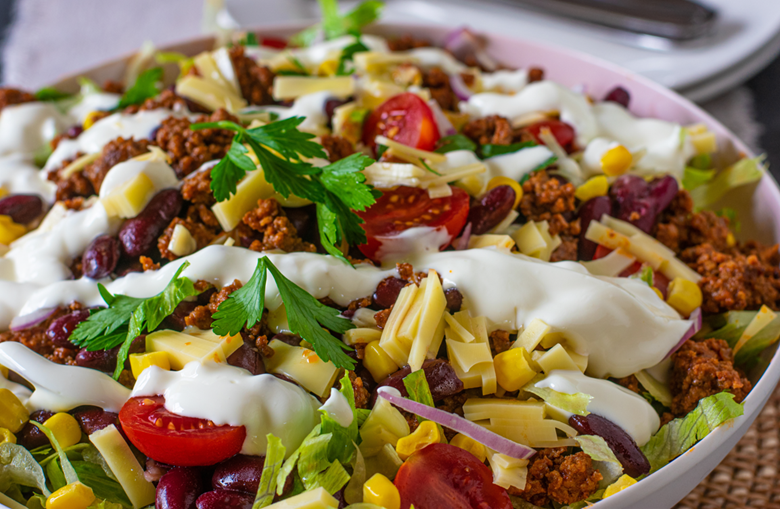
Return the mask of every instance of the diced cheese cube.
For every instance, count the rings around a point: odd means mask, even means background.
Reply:
[[[135,354],[130,354],[129,359],[133,376],[135,379],[139,379],[141,373],[147,368],[153,365],[165,370],[170,370],[169,353],[160,351],[161,352],[151,352]]]
[[[146,336],[146,352],[167,352],[169,356],[170,367],[175,370],[181,370],[187,363],[195,361],[202,363],[207,362],[227,363],[226,359],[244,343],[240,334],[235,336],[221,337],[208,330],[200,330],[196,328],[189,328],[182,332],[171,330],[163,330],[154,332]]]
[[[483,234],[485,235],[472,235],[469,239],[468,248],[473,249],[493,247],[500,249],[509,250],[515,245],[515,240],[508,235]]]
[[[326,509],[337,508],[339,504],[338,500],[331,496],[322,486],[275,503],[270,505],[267,509]]]
[[[259,169],[248,173],[244,179],[238,184],[236,194],[224,201],[217,203],[211,208],[224,231],[231,231],[240,223],[245,213],[257,206],[258,200],[271,197],[274,193],[273,186],[266,181],[263,171]]]
[[[155,503],[156,490],[154,484],[144,479],[144,468],[140,465],[133,452],[116,427],[113,424],[90,435],[89,439],[101,454],[121,485],[135,509]]]
[[[535,222],[529,221],[518,230],[511,235],[515,241],[520,252],[525,255],[538,258],[540,254],[547,248],[547,244],[544,238],[536,226]]]
[[[382,331],[374,328],[361,327],[363,328],[357,328],[351,329],[345,332],[342,337],[345,344],[352,346],[361,343],[367,344],[374,341],[378,341],[381,337]]]
[[[196,251],[197,249],[197,243],[187,228],[181,224],[176,224],[174,227],[171,238],[168,245],[168,250],[177,256],[186,256]]]
[[[131,218],[137,216],[144,208],[155,191],[154,185],[150,178],[144,173],[139,173],[132,179],[112,192],[106,197],[100,200],[109,215],[124,218]]]
[[[325,91],[330,92],[334,97],[344,98],[353,94],[355,87],[355,81],[352,76],[315,77],[305,76],[277,76],[273,82],[273,90],[272,94],[275,100],[294,99],[301,96]]]
[[[690,136],[690,139],[694,148],[699,155],[706,154],[712,154],[718,151],[716,134],[712,132],[704,132],[706,133],[697,134]]]
[[[441,324],[443,315],[446,309],[446,299],[437,272],[431,269],[426,279],[427,283],[421,296],[422,302],[419,321],[409,354],[409,364],[413,372],[420,369],[426,357],[427,352],[434,342]]]
[[[176,87],[176,93],[181,96],[186,97],[213,111],[222,108],[234,113],[244,108],[247,104],[244,99],[231,89],[221,86],[215,82],[211,81],[199,76],[190,75],[186,75],[177,82]]]
[[[540,319],[533,319],[526,329],[524,329],[518,337],[516,341],[512,344],[511,348],[523,347],[529,352],[533,352],[547,334],[551,331],[551,327],[542,320]]]
[[[579,367],[572,359],[562,345],[558,344],[543,354],[537,361],[542,370],[547,374],[554,370],[566,370],[579,371]]]
[[[271,373],[279,373],[290,377],[306,389],[320,397],[326,396],[335,382],[339,371],[337,367],[330,361],[326,362],[319,358],[314,351],[306,348],[292,346],[278,340],[273,340],[267,345],[275,351],[273,357],[265,358],[266,370]]]

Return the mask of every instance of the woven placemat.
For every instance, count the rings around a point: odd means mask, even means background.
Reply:
[[[734,509],[743,508],[780,509],[780,388],[778,388],[744,437],[724,460],[698,487],[677,505],[674,509]]]

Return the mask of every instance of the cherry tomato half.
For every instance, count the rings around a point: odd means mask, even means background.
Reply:
[[[375,148],[375,136],[381,135],[402,144],[423,150],[433,151],[440,136],[431,108],[420,97],[412,93],[403,93],[390,98],[373,111],[364,123],[363,132],[363,141],[367,147]]]
[[[438,248],[446,248],[465,225],[469,211],[469,196],[465,191],[457,187],[452,187],[452,196],[431,199],[427,190],[414,187],[401,186],[385,192],[367,211],[356,213],[366,222],[362,225],[367,234],[367,243],[358,247],[362,253],[373,260],[378,260],[383,253],[403,254],[404,250],[404,239],[398,238],[399,234],[413,227],[445,228],[450,238]]]
[[[261,37],[258,42],[262,46],[278,49],[285,49],[288,45],[287,41],[283,39],[279,38],[271,37]]]
[[[163,396],[130,398],[122,408],[119,415],[121,426],[127,437],[140,451],[156,461],[177,466],[203,466],[215,464],[237,454],[241,449],[247,432],[243,426],[217,426],[205,419],[185,417],[174,414],[165,409]]]
[[[512,504],[506,490],[494,484],[492,474],[489,468],[470,453],[460,448],[445,444],[432,444],[412,454],[400,468],[394,482],[400,493],[402,509],[407,509],[413,504],[415,508],[434,509],[512,509]]]
[[[561,146],[568,151],[571,151],[573,142],[575,137],[575,131],[573,127],[568,124],[558,120],[547,120],[530,125],[524,129],[539,143],[542,144],[544,143],[539,137],[542,128],[548,128]]]

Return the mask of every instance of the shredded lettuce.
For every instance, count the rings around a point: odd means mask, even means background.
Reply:
[[[696,210],[709,208],[713,205],[729,191],[737,187],[758,181],[762,176],[766,170],[765,160],[767,156],[763,155],[752,159],[745,158],[719,173],[710,181],[691,190],[690,193]]]
[[[424,404],[428,406],[434,407],[434,403],[426,377],[424,370],[420,369],[410,374],[403,378],[404,385],[409,395],[409,398],[416,402]],[[418,416],[418,420],[422,421],[427,420]]]
[[[80,480],[83,484],[91,488],[97,498],[112,504],[105,507],[112,507],[117,504],[131,508],[132,504],[121,485],[115,480],[109,478],[101,465],[87,461],[72,461],[72,465]]]
[[[334,494],[349,481],[350,477],[342,465],[338,460],[331,461],[328,456],[329,444],[333,437],[331,433],[322,434],[322,425],[317,425],[304,440],[300,447],[285,461],[277,477],[277,494],[281,494],[286,479],[296,466],[299,476],[306,491],[320,487],[325,488],[329,493]]]
[[[685,452],[723,423],[743,414],[743,405],[735,402],[733,394],[722,392],[699,400],[698,406],[684,417],[675,419],[666,424],[641,448],[651,465],[651,473],[661,468]]]
[[[320,7],[322,12],[322,22],[314,25],[300,32],[292,37],[290,42],[295,45],[304,47],[312,45],[323,33],[325,39],[332,39],[350,33],[358,33],[361,28],[376,21],[380,16],[384,3],[377,0],[367,0],[357,5],[354,9],[343,16],[338,15],[338,0],[319,0]]]
[[[103,500],[97,499],[86,509],[123,509],[126,507],[132,507],[132,505],[130,504],[125,505],[108,501],[109,500]]]
[[[595,461],[610,462],[622,466],[608,445],[602,437],[595,435],[579,435],[573,438],[579,445],[582,450]]]
[[[331,434],[332,438],[328,445],[328,459],[331,461],[338,460],[345,464],[350,462],[355,448],[354,444],[358,439],[358,418],[356,410],[354,392],[349,376],[346,373],[341,380],[341,385],[340,392],[346,399],[349,404],[353,414],[352,422],[349,427],[343,427],[328,415],[326,411],[320,409],[321,415],[321,429],[323,434]]]
[[[707,317],[704,323],[705,327],[694,337],[698,339],[712,338],[725,340],[731,348],[734,348],[746,328],[756,316],[757,311],[731,311],[721,314]],[[753,369],[760,360],[760,354],[768,347],[780,339],[780,316],[778,316],[747,341],[736,354],[734,364],[746,371]]]
[[[64,475],[65,485],[78,482],[79,478],[64,449],[60,445],[52,431],[45,426],[35,421],[29,421],[46,435],[55,451],[57,452],[60,461],[63,477]]]
[[[48,497],[50,493],[46,485],[46,478],[43,469],[30,452],[21,445],[9,443],[4,443],[0,445],[0,492],[6,492],[14,485],[26,486],[40,489],[43,494]]]
[[[682,185],[684,189],[690,191],[712,180],[717,170],[713,169],[700,169],[692,167],[685,167],[682,180]]]
[[[542,379],[540,377],[536,377],[523,388],[523,390],[537,396],[542,399],[548,404],[570,413],[578,415],[585,416],[589,414],[587,407],[592,398],[589,394],[582,393],[568,394],[559,392],[546,387],[536,387],[536,383]]]
[[[559,509],[583,509],[592,506],[594,502],[602,500],[605,490],[599,490],[585,500],[576,502],[568,505],[559,507]]]
[[[352,466],[352,475],[350,480],[344,490],[344,500],[349,504],[355,504],[363,501],[363,485],[367,479],[366,462],[359,448],[357,446],[353,465]]]
[[[260,509],[272,504],[277,485],[278,476],[283,464],[286,450],[280,439],[271,434],[266,435],[268,445],[264,464],[258,489],[252,509]]]

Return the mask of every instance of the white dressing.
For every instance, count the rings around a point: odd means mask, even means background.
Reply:
[[[271,433],[280,439],[290,455],[319,421],[317,400],[298,386],[281,380],[270,374],[252,375],[247,371],[239,368],[213,363],[201,364],[192,361],[180,371],[166,371],[154,366],[143,371],[132,392],[131,397],[163,395],[165,399],[165,409],[179,415],[210,420],[218,425],[246,426],[246,436],[241,453],[253,455],[264,455],[267,447],[266,434]]]
[[[525,148],[515,152],[496,156],[483,160],[488,170],[488,171],[480,177],[484,178],[486,183],[492,178],[498,176],[504,176],[512,179],[518,181],[525,175],[531,172],[550,159],[555,154],[543,145],[533,147]]]
[[[0,156],[0,187],[10,194],[35,194],[39,196],[47,203],[53,202],[55,198],[56,184],[48,180],[45,173],[36,166],[28,155],[18,153]]]
[[[643,397],[610,381],[588,377],[578,371],[553,370],[543,379],[535,384],[536,387],[547,388],[566,394],[584,393],[590,395],[592,399],[587,407],[587,411],[605,418],[617,425],[629,434],[640,447],[647,443],[660,426],[660,420],[655,410]],[[569,413],[556,407],[558,411],[565,415]]]
[[[299,130],[318,135],[327,133],[327,117],[325,113],[325,104],[328,99],[332,98],[332,94],[327,91],[323,91],[301,96],[296,99],[291,107],[277,106],[271,106],[265,107],[266,111],[277,113],[280,120],[298,116],[306,117],[304,121],[298,126]]]
[[[341,392],[334,388],[331,388],[330,396],[326,402],[320,408],[321,411],[325,411],[335,422],[345,428],[349,427],[354,419],[354,414],[346,398]]]
[[[528,83],[528,72],[524,69],[516,70],[498,70],[492,73],[483,73],[481,77],[482,81],[482,86],[485,91],[494,91],[506,93],[513,93],[522,90]]]
[[[64,412],[82,405],[97,406],[109,411],[118,412],[130,395],[130,390],[100,371],[83,367],[63,365],[52,362],[19,343],[13,342],[0,343],[0,363],[18,374],[36,388],[25,404],[29,411],[44,409],[56,412]]]
[[[396,235],[375,237],[381,244],[376,257],[384,263],[412,260],[417,256],[437,252],[451,242],[451,236],[445,227],[435,227],[424,226],[409,228]]]
[[[0,389],[6,389],[10,391],[24,404],[28,401],[32,393],[28,388],[18,383],[13,382],[9,380],[4,377],[0,370]]]
[[[434,67],[438,67],[448,74],[453,74],[463,72],[469,69],[467,66],[459,61],[451,54],[443,49],[432,47],[422,47],[420,48],[415,48],[405,53],[413,58],[420,66],[428,68]]]
[[[0,115],[0,155],[13,153],[32,154],[46,146],[56,135],[69,127],[69,120],[50,102],[31,102],[4,107]]]
[[[73,106],[68,110],[68,114],[79,124],[83,124],[89,114],[95,111],[107,111],[116,107],[121,97],[119,94],[103,92],[96,92],[83,95],[80,101]]]

